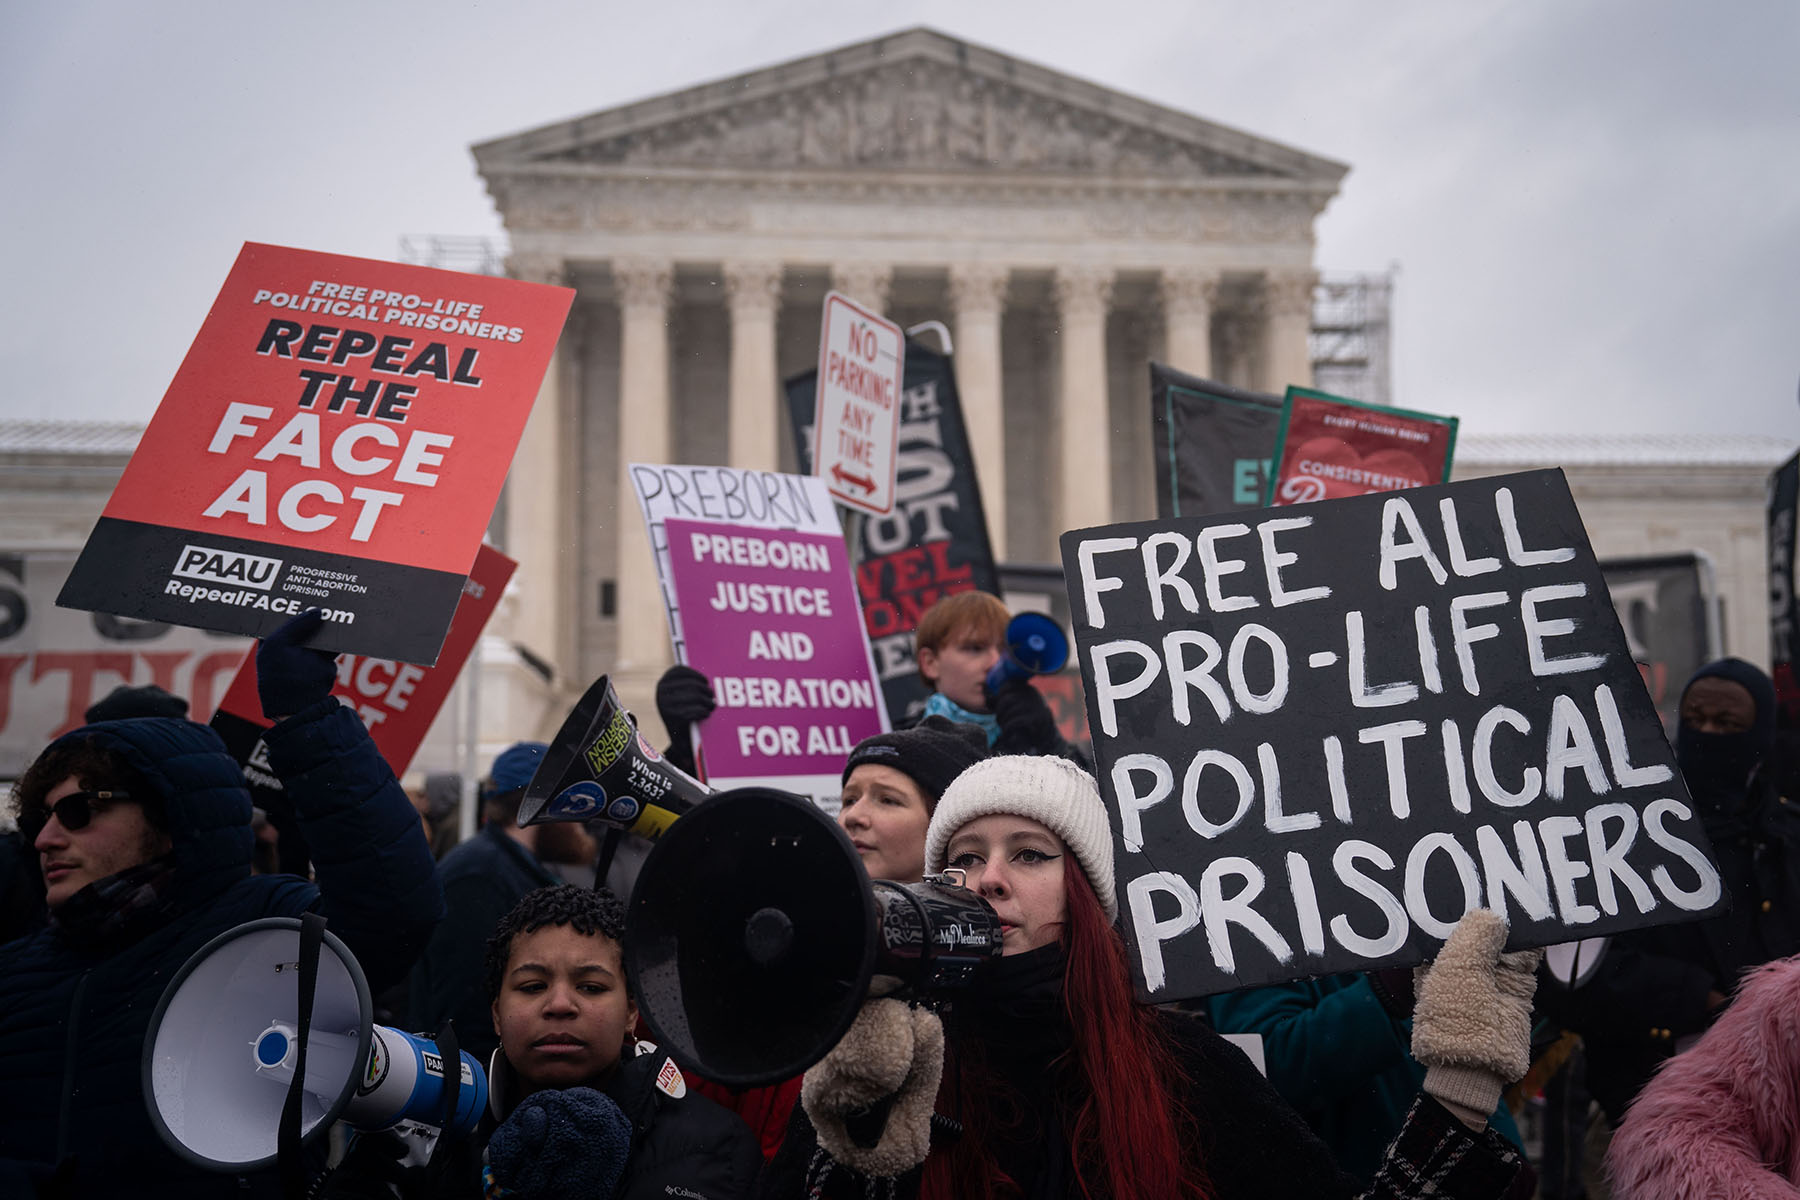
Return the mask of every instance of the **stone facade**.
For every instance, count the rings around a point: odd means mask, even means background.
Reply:
[[[577,306],[510,479],[503,540],[522,566],[510,637],[559,667],[552,689],[521,673],[518,712],[542,707],[545,731],[593,676],[610,671],[626,701],[654,731],[650,687],[670,657],[651,559],[623,465],[635,461],[711,462],[793,469],[779,380],[814,364],[823,294],[836,288],[908,325],[938,319],[950,327],[997,553],[1010,560],[1052,561],[1061,529],[1153,513],[1144,364],[1151,357],[1240,385],[1274,390],[1311,380],[1308,341],[1315,224],[1347,167],[925,30],[914,30],[481,144],[474,155],[509,233],[514,274],[574,285]]]

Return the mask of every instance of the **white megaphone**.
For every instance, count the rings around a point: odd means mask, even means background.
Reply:
[[[176,974],[153,1011],[142,1057],[142,1083],[151,1120],[167,1145],[182,1158],[204,1168],[233,1172],[274,1165],[278,1153],[280,1121],[299,1058],[301,920],[276,916],[249,922],[224,932],[194,954]],[[371,992],[360,966],[338,938],[325,931],[320,944],[301,1095],[299,1131],[304,1143],[321,1134],[338,1119],[361,1129],[384,1129],[408,1120],[465,1133],[473,1131],[486,1104],[487,1076],[471,1056],[463,1053],[455,1113],[447,1115],[442,1057],[433,1042],[372,1022]]]

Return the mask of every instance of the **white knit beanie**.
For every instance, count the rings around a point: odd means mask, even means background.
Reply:
[[[959,774],[942,794],[929,824],[925,850],[926,872],[934,874],[942,870],[949,841],[958,830],[972,820],[994,814],[1016,815],[1036,821],[1055,833],[1076,856],[1109,920],[1117,920],[1113,843],[1105,809],[1094,778],[1069,760],[1050,756],[1003,756],[980,761]]]

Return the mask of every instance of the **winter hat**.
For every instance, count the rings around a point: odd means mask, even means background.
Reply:
[[[949,841],[959,828],[978,818],[996,814],[1016,815],[1037,821],[1056,834],[1077,857],[1109,921],[1118,917],[1114,875],[1113,845],[1106,812],[1093,777],[1071,761],[1051,756],[1000,756],[979,762],[959,775],[942,795],[928,827],[925,854],[926,874],[941,873]]]
[[[954,722],[939,716],[928,716],[915,727],[872,736],[859,743],[851,752],[843,772],[844,782],[856,767],[869,763],[890,767],[908,776],[917,783],[925,794],[929,807],[935,807],[953,780],[971,766],[987,757],[988,747],[985,733],[976,726]]]
[[[488,794],[496,795],[527,787],[549,747],[544,743],[522,741],[511,746],[496,757],[490,769]]]
[[[136,687],[122,685],[115,688],[105,697],[87,708],[84,714],[84,723],[91,724],[106,721],[144,717],[186,718],[189,702],[153,684]]]

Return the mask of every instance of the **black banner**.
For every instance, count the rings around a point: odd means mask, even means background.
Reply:
[[[950,358],[908,339],[898,438],[896,505],[889,517],[852,514],[851,549],[860,600],[889,719],[895,723],[922,712],[929,691],[916,672],[913,636],[919,617],[944,595],[976,589],[998,594],[1000,590],[976,475]],[[810,473],[816,370],[788,379],[786,393],[802,473]]]
[[[1600,565],[1631,654],[1639,668],[1647,690],[1670,737],[1676,728],[1682,686],[1700,667],[1721,656],[1712,617],[1714,594],[1710,565],[1695,553],[1640,558],[1603,560]]]
[[[1128,524],[1064,533],[1062,548],[1102,789],[1113,811],[1119,899],[1142,998],[1160,1002],[1313,975],[1422,962],[1469,907],[1488,906],[1510,919],[1513,949],[1597,936],[1711,914],[1724,904],[1710,850],[1621,630],[1562,472],[1540,471],[1245,514]]]
[[[467,576],[392,562],[360,558],[107,517],[101,517],[56,602],[63,607],[111,610],[123,602],[135,617],[262,637],[307,608],[321,608],[328,622],[316,642],[331,649],[429,666],[435,664]]]
[[[1231,387],[1150,362],[1153,445],[1159,518],[1231,512],[1261,507],[1283,412],[1283,398]]]
[[[1795,636],[1800,627],[1800,597],[1796,596],[1794,569],[1797,509],[1800,505],[1800,452],[1784,462],[1769,479],[1767,519],[1771,650],[1771,666],[1784,727],[1800,730],[1800,680],[1795,679]]]

